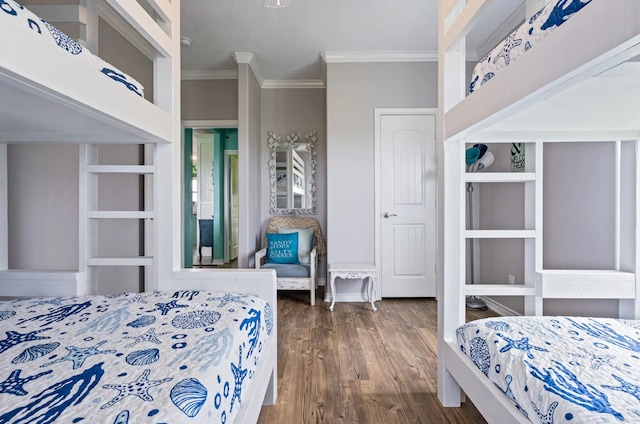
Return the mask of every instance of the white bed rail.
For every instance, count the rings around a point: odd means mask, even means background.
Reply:
[[[85,295],[89,294],[89,289],[83,272],[69,271],[38,271],[16,270],[4,270],[0,272],[0,296],[7,297],[59,296],[66,296]]]
[[[505,119],[548,97],[577,84],[633,57],[640,53],[640,3],[634,0],[620,0],[613,2],[602,0],[595,0],[566,22],[507,68],[497,73],[483,88],[464,98],[447,94],[448,99],[446,111],[446,139],[460,139],[481,136],[483,130],[498,122],[504,123]],[[482,19],[489,6],[497,4],[489,0],[470,0],[462,10],[452,8],[447,19],[453,19],[450,25],[443,25],[440,35],[445,41],[441,43],[441,55],[457,54],[462,56],[461,61],[465,61],[465,49],[458,49],[460,44],[464,45],[466,36],[476,25],[485,24]],[[465,90],[468,81],[459,79],[459,73],[448,73],[445,68],[445,86],[458,85]],[[570,45],[571,54],[566,54]],[[446,83],[447,78],[455,79]]]
[[[110,5],[148,42],[164,57],[173,57],[173,51],[171,43],[172,34],[166,32],[164,28],[170,28],[172,14],[169,2],[165,0],[151,0],[148,2],[164,23],[160,24],[153,19],[136,0],[104,0]],[[172,36],[179,36],[179,34],[175,34]]]

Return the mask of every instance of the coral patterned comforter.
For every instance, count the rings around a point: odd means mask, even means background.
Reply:
[[[171,423],[231,423],[242,402],[242,394],[252,379],[273,324],[272,306],[259,298],[243,294],[189,291],[176,292],[24,299],[0,303],[0,423],[106,423],[110,424]]]
[[[576,317],[501,317],[474,321],[457,328],[457,338],[460,348],[494,384],[510,398],[518,409],[534,423],[640,423],[640,321]]]

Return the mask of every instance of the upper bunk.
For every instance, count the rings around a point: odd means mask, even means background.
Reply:
[[[144,7],[135,0],[105,0],[127,23],[155,49],[156,55],[154,70],[162,75],[155,75],[155,104],[143,99],[135,82],[112,66],[93,55],[85,48],[14,1],[5,0],[0,11],[0,38],[6,41],[0,44],[0,143],[159,143],[170,143],[173,138],[173,105],[161,91],[173,86],[174,74],[180,65],[170,64],[179,59],[179,34],[173,36],[162,28],[171,28],[172,10],[174,6],[167,0],[148,0]]]
[[[518,2],[510,0],[451,0],[442,5],[441,12],[445,17],[441,32],[440,59],[444,62],[445,96],[444,136],[445,140],[504,141],[513,142],[543,140],[552,141],[637,139],[640,135],[640,9],[638,0],[551,0],[547,7],[555,8],[548,13],[563,13],[562,9],[571,9],[576,3],[588,3],[543,37],[514,61],[487,79],[481,88],[465,96],[466,78],[465,46],[478,46],[480,42],[472,37],[487,36],[486,28],[496,28],[496,19],[506,20]],[[503,36],[506,45],[509,36],[515,34],[512,27]],[[530,21],[525,21],[525,31],[531,31]]]

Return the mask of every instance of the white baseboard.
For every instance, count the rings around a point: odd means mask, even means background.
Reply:
[[[505,306],[500,303],[493,300],[493,299],[486,297],[482,296],[478,297],[485,302],[490,309],[497,313],[501,316],[520,316],[521,314],[512,309]]]

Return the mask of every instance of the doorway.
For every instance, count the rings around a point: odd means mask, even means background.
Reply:
[[[238,236],[237,203],[239,186],[237,182],[238,156],[238,133],[236,128],[215,128],[185,128],[184,137],[184,237],[184,268],[201,267],[237,267],[237,255],[230,251],[228,239],[234,237],[237,245]],[[235,172],[228,170],[229,157],[235,157]],[[235,200],[235,208],[228,205]],[[236,217],[234,226],[233,213]]]
[[[437,221],[436,198],[437,189],[436,180],[436,147],[435,143],[436,111],[431,109],[375,109],[376,197],[376,261],[380,274],[381,297],[436,297],[436,225]]]

